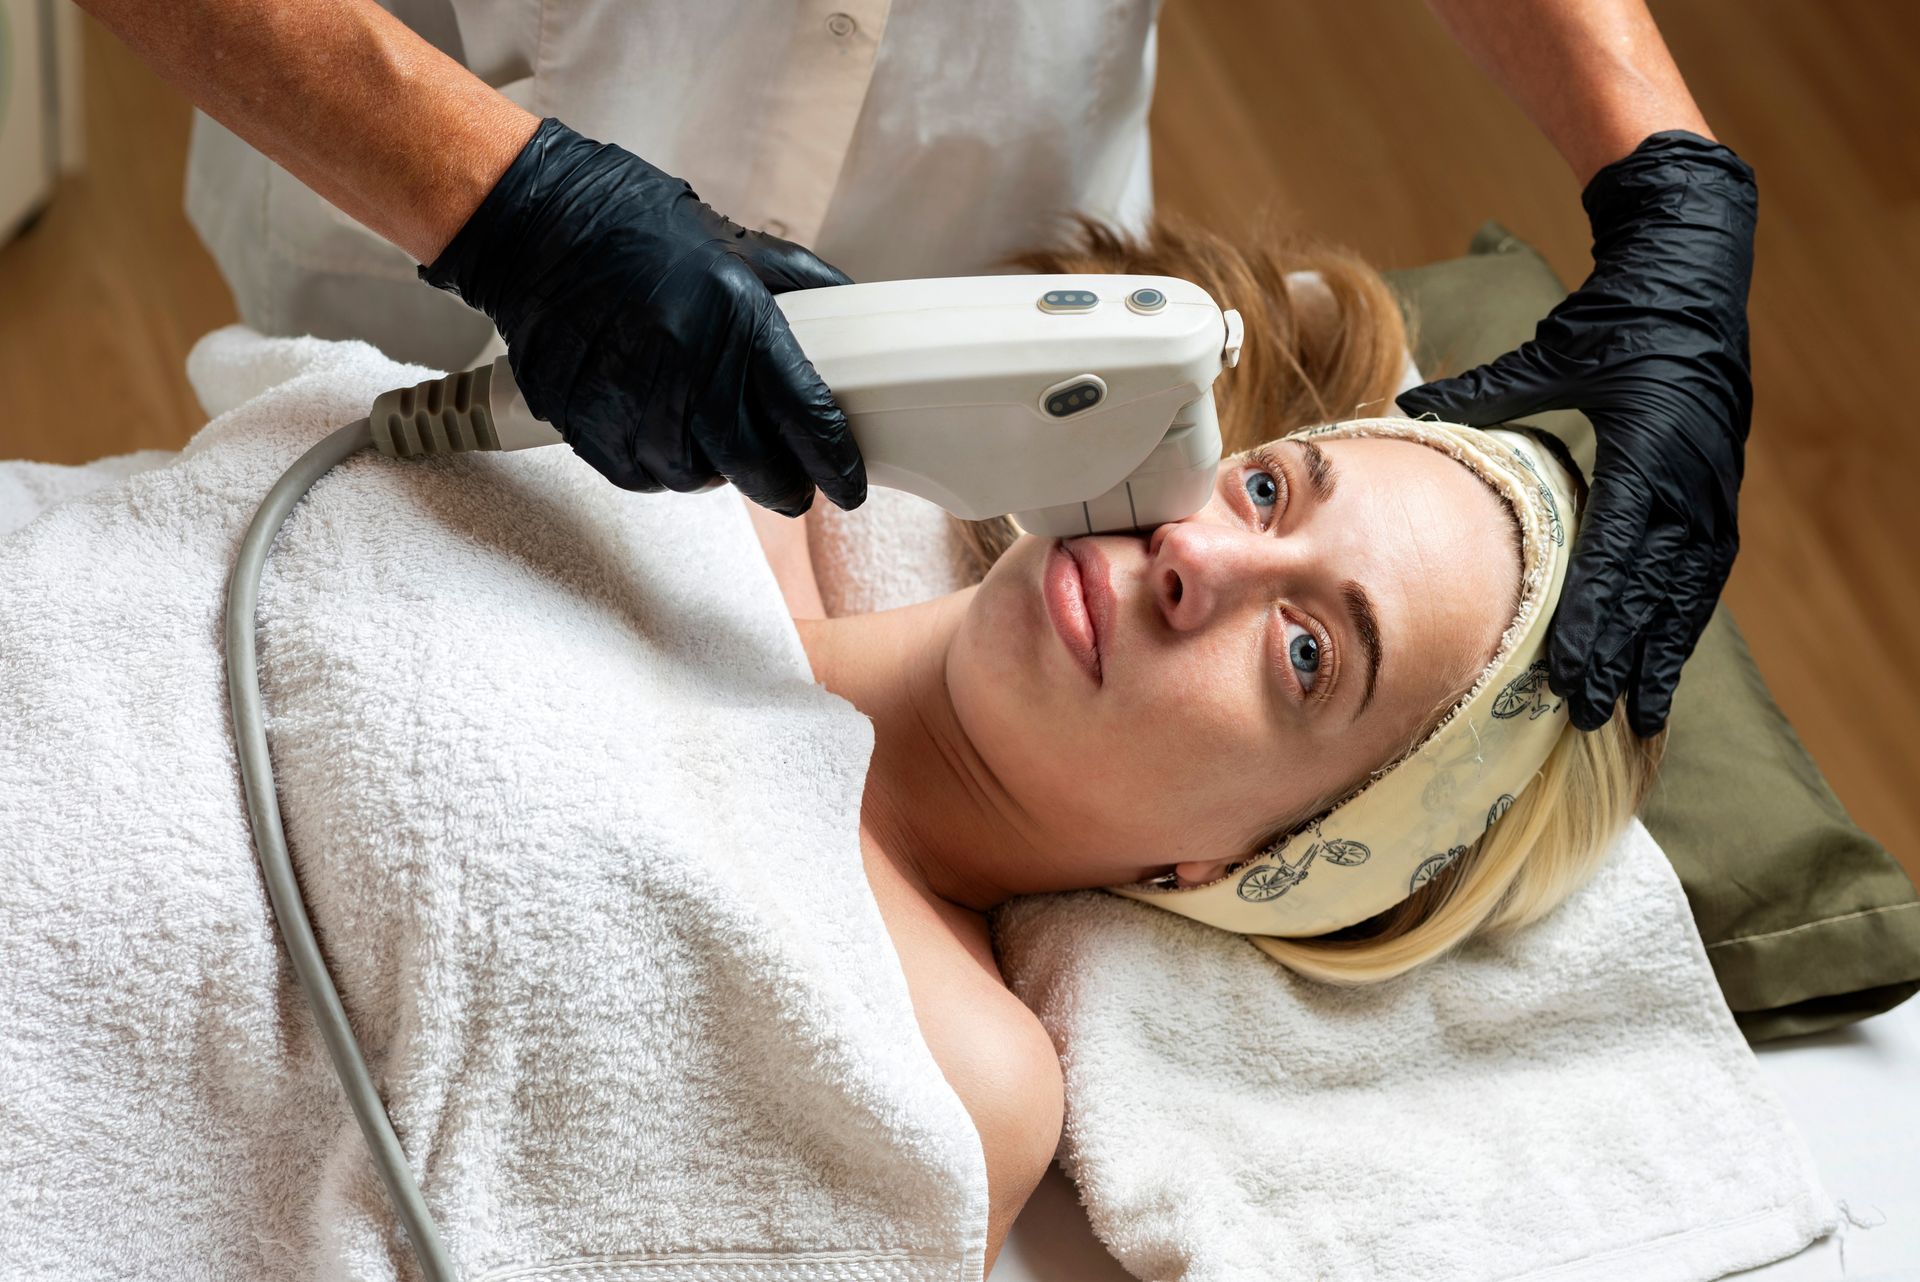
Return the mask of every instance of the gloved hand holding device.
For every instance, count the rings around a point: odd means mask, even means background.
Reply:
[[[1680,670],[1709,619],[1738,551],[1736,508],[1752,405],[1746,305],[1752,267],[1757,195],[1753,171],[1729,149],[1685,130],[1668,130],[1647,137],[1632,153],[1600,169],[1582,192],[1593,235],[1594,269],[1583,285],[1550,313],[1528,344],[1457,377],[1430,382],[1397,398],[1405,412],[1481,426],[1558,408],[1584,411],[1596,430],[1596,456],[1589,500],[1549,645],[1549,688],[1569,702],[1573,723],[1588,731],[1604,724],[1625,687],[1631,726],[1640,736],[1654,735],[1666,721]]]
[[[513,375],[534,414],[555,426],[577,453],[616,484],[631,490],[696,490],[722,476],[757,503],[792,517],[808,510],[816,485],[844,510],[859,506],[866,493],[865,467],[845,417],[799,347],[772,296],[787,290],[850,284],[850,279],[797,244],[741,228],[700,201],[691,187],[618,146],[596,143],[548,117],[454,238],[420,276],[489,315],[507,343]]]

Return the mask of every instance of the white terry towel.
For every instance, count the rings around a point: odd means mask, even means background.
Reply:
[[[152,468],[162,466],[178,456],[174,451],[144,450],[72,466],[16,460],[0,461],[0,538],[27,524],[44,510],[74,498],[78,498]]]
[[[988,1193],[978,1134],[919,1033],[902,973],[863,870],[856,827],[872,727],[852,706],[816,685],[737,493],[627,495],[560,449],[404,464],[364,453],[323,479],[281,532],[260,597],[262,677],[286,832],[323,948],[406,1152],[463,1278],[730,1279],[740,1282],[979,1282]],[[229,732],[219,613],[238,537],[270,484],[302,450],[388,389],[426,376],[358,344],[264,339],[234,328],[204,338],[189,363],[204,403],[227,412],[164,465],[74,479],[73,496],[0,539],[0,1171],[0,1275],[8,1279],[392,1279],[418,1276],[280,947],[251,846]],[[22,511],[55,490],[16,476],[11,495]]]
[[[1676,875],[1652,838],[1636,820],[1595,878],[1552,915],[1504,947],[1478,943],[1374,990],[1341,990],[1300,980],[1239,937],[1102,891],[1022,897],[993,914],[994,946],[1010,985],[1048,1027],[1065,1067],[1067,1121],[1058,1156],[1079,1190],[1095,1234],[1132,1274],[1149,1282],[1371,1282],[1700,1282],[1793,1254],[1838,1225],[1809,1153],[1724,1006]],[[828,614],[892,608],[963,586],[959,558],[944,552],[946,515],[921,499],[878,489],[852,514],[817,505],[812,542]],[[901,549],[901,563],[873,573],[874,549]]]

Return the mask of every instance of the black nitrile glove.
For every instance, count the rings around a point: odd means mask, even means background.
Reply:
[[[843,510],[860,506],[866,495],[865,466],[843,414],[795,340],[772,295],[793,289],[850,284],[850,279],[797,244],[741,228],[702,203],[689,185],[617,146],[599,144],[548,118],[435,262],[420,269],[420,277],[489,315],[507,343],[511,367],[532,413],[556,427],[576,452],[616,484],[631,490],[695,490],[722,475],[755,502],[791,517],[810,508],[815,484]]]
[[[1752,405],[1746,304],[1752,269],[1757,196],[1753,171],[1727,148],[1683,130],[1650,135],[1633,153],[1599,170],[1582,194],[1594,237],[1592,273],[1517,350],[1457,377],[1428,383],[1397,398],[1406,413],[1481,426],[1555,409],[1583,410],[1595,429],[1595,475],[1549,640],[1549,684],[1583,731],[1604,725],[1625,687],[1630,725],[1642,737],[1657,733],[1668,717],[1680,670],[1710,617],[1738,550],[1736,507]]]

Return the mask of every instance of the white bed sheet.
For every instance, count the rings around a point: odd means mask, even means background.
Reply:
[[[1729,1276],[1752,1282],[1920,1282],[1920,996],[1880,1016],[1836,1031],[1756,1047],[1757,1060],[1805,1137],[1830,1192],[1847,1206],[1852,1223],[1790,1258]],[[1094,1237],[1073,1186],[1057,1165],[1051,1168],[1011,1230],[990,1282],[1130,1282],[1131,1277]],[[1327,1279],[1331,1282],[1368,1282],[1360,1279]]]

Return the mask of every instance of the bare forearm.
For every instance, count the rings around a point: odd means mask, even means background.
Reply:
[[[1522,108],[1568,162],[1582,188],[1601,167],[1630,153],[1649,134],[1678,128],[1713,138],[1642,0],[1428,0],[1429,7],[1473,60]]]
[[[200,107],[348,214],[423,262],[433,261],[534,133],[538,121],[405,27],[371,0],[76,0]]]

